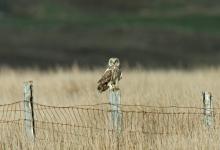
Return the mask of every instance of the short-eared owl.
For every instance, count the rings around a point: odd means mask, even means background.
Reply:
[[[119,67],[120,67],[120,62],[118,58],[110,58],[108,63],[108,67],[104,73],[101,78],[98,82],[98,88],[97,88],[100,93],[104,92],[105,91],[109,88],[112,90],[117,90],[119,89],[118,84],[119,80],[122,78],[122,74]]]

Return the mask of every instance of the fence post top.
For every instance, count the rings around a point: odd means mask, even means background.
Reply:
[[[207,94],[211,95],[211,92],[205,91],[203,91],[202,94]]]
[[[212,93],[207,91],[203,91],[205,92],[202,92],[202,94],[204,97],[207,96],[212,98]]]
[[[25,81],[24,84],[33,84],[33,81]]]

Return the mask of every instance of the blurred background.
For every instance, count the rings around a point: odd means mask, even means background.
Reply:
[[[177,68],[188,69],[201,67],[220,66],[220,0],[110,0],[0,0],[0,65],[18,68],[35,67],[45,69],[58,66],[68,67],[77,64],[81,67],[90,68],[100,67],[104,65],[109,57],[119,57],[124,66],[132,67],[141,66],[144,68]]]

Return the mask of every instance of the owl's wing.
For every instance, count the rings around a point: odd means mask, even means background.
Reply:
[[[101,78],[98,82],[100,84],[106,84],[110,82],[112,77],[112,71],[109,69],[107,69]]]
[[[116,80],[121,80],[122,78],[122,73],[120,69],[120,67],[119,69],[118,67],[114,69],[113,74],[113,79],[115,80],[118,79]]]
[[[122,72],[120,70],[119,80],[123,79],[122,78]]]
[[[108,83],[111,81],[112,77],[112,71],[108,69],[107,69],[101,78],[98,82],[98,85],[97,90],[101,93],[105,91],[109,88]]]

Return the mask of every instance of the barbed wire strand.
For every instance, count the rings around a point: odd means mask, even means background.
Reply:
[[[110,108],[111,104],[108,103],[92,105],[82,105],[65,107],[49,106],[36,103],[33,103],[34,113],[35,130],[36,134],[35,137],[37,141],[44,141],[50,143],[63,143],[75,144],[84,148],[88,149],[100,142],[100,139],[104,144],[103,149],[111,149],[116,143],[116,138],[120,132],[120,141],[125,143],[132,142],[141,137],[151,140],[150,137],[154,136],[169,135],[191,135],[204,127],[203,121],[204,115],[203,109],[199,109],[198,107],[178,107],[174,106],[166,107],[156,107],[140,105],[121,105],[120,110],[111,110]],[[14,137],[22,139],[24,135],[24,121],[33,121],[25,119],[24,103],[22,100],[14,103],[0,105],[0,130],[1,138],[10,138]],[[213,112],[214,128],[219,129],[220,127],[220,112],[216,108]],[[122,117],[117,118],[118,124],[120,127],[120,131],[116,128],[114,126],[112,116],[113,112]],[[96,107],[104,105],[104,107]]]

